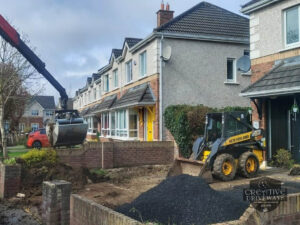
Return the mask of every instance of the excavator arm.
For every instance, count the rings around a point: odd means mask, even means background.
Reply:
[[[46,66],[44,62],[22,41],[19,34],[18,33],[4,18],[0,13],[0,35],[9,43],[18,50],[39,73],[43,75],[56,90],[60,93],[61,99],[61,105],[62,109],[66,110],[67,109],[67,105],[68,97],[65,90],[61,85],[49,72],[46,68]]]
[[[55,124],[51,121],[47,123],[46,131],[47,131],[48,138],[52,146],[56,147],[61,146],[72,146],[84,143],[88,127],[88,126],[85,120],[79,116],[78,110],[68,110],[67,105],[68,97],[65,90],[55,78],[50,74],[46,68],[45,64],[21,39],[19,33],[0,15],[0,34],[3,38],[20,52],[29,63],[53,85],[60,94],[61,98],[61,107],[63,110],[56,111]]]

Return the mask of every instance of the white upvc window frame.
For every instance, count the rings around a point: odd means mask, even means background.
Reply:
[[[23,133],[25,129],[25,123],[19,123],[19,132]]]
[[[287,49],[300,46],[300,5],[296,5],[283,10],[283,28],[284,34],[283,32],[284,47]],[[298,8],[298,32],[299,38],[298,42],[288,44],[287,41],[287,12],[296,7]]]
[[[140,77],[145,77],[147,74],[147,52],[146,50],[144,51],[141,53],[140,52],[139,59],[139,69]]]
[[[113,70],[113,76],[114,88],[118,88],[119,84],[119,80],[118,69],[114,69],[116,70]]]
[[[125,67],[126,79],[126,83],[128,83],[132,82],[133,78],[133,67],[132,69],[133,65],[133,62],[134,61],[130,60],[126,62]],[[129,73],[130,71],[130,75]]]
[[[109,74],[107,74],[103,76],[102,84],[103,90],[103,92],[109,92]]]
[[[109,137],[110,135],[110,113],[108,112],[103,112],[101,115],[101,136],[104,137]],[[108,119],[108,127],[105,127],[105,123],[104,122],[107,117]]]
[[[97,87],[93,88],[93,91],[94,101],[98,100],[97,99],[97,88],[95,88]]]
[[[31,116],[39,116],[39,110],[31,110]],[[36,112],[38,113],[33,113]]]
[[[226,82],[224,83],[237,83],[237,67],[236,62],[237,62],[236,58],[232,58],[228,57],[226,61]],[[233,74],[231,75],[233,75],[233,79],[228,79],[228,61],[232,61],[232,66],[233,66],[232,70]]]

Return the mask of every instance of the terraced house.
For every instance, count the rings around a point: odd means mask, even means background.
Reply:
[[[239,97],[240,91],[250,84],[250,73],[240,73],[237,69],[236,62],[241,56],[249,54],[249,23],[248,19],[206,2],[202,2],[173,19],[174,11],[169,10],[171,6],[162,4],[160,9],[157,13],[157,26],[152,33],[143,39],[133,38],[125,38],[122,49],[113,49],[108,64],[87,79],[86,86],[77,91],[74,101],[74,108],[79,109],[83,116],[87,118],[91,132],[99,131],[103,137],[108,137],[125,140],[153,141],[170,139],[169,134],[163,124],[163,112],[169,105],[180,104],[189,104],[194,105],[201,104],[213,107],[236,106],[249,106],[249,100]]]
[[[265,159],[271,159],[278,149],[282,148],[290,150],[295,160],[300,162],[300,117],[299,112],[300,94],[300,0],[252,0],[242,7],[242,12],[250,16],[250,41],[252,72],[252,83],[249,87],[242,91],[241,95],[251,99],[253,103],[254,115],[254,124],[266,130],[268,151]]]

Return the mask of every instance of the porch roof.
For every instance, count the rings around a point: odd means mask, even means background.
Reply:
[[[278,64],[259,80],[249,86],[241,92],[240,96],[254,98],[273,96],[287,95],[296,93],[300,93],[300,58],[299,57],[295,58],[289,59],[276,63]]]
[[[137,86],[130,89],[119,99],[114,104],[111,109],[115,109],[128,107],[139,106],[154,105],[156,101],[151,88],[147,82],[146,84],[142,84]]]
[[[117,97],[117,95],[115,94],[110,96],[109,96],[105,98],[104,99],[102,102],[96,105],[95,106],[93,110],[93,112],[94,114],[100,112],[106,111],[110,109],[115,102]]]

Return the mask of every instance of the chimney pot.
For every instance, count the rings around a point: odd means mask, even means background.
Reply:
[[[169,3],[167,3],[166,8],[167,11],[170,11],[170,7]]]
[[[161,5],[161,10],[164,10],[165,9],[164,5],[164,1],[162,0]]]

